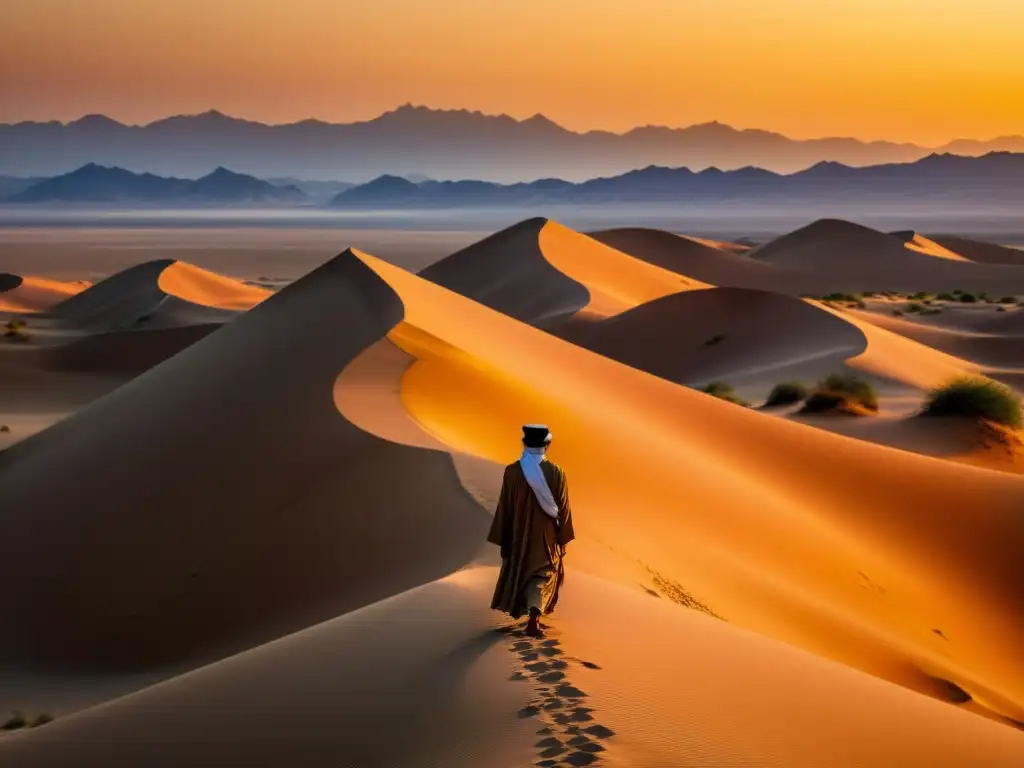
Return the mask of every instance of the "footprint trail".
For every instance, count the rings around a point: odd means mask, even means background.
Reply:
[[[517,625],[498,628],[508,639],[511,652],[517,656],[517,668],[510,679],[514,681],[526,681],[532,685],[534,694],[529,703],[517,713],[520,718],[535,718],[540,726],[536,732],[538,740],[534,745],[538,756],[533,765],[543,768],[560,768],[602,765],[606,756],[607,740],[614,735],[613,731],[596,720],[594,710],[587,705],[588,696],[568,678],[574,664],[596,671],[601,668],[596,664],[565,655],[556,631],[548,630],[544,638],[530,638]]]

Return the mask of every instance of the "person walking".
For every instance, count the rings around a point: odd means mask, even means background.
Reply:
[[[528,614],[526,634],[537,637],[543,635],[539,617],[553,612],[564,578],[565,546],[575,538],[565,471],[545,457],[553,436],[546,425],[530,424],[523,427],[523,452],[519,460],[505,467],[502,486],[495,515],[487,540],[500,547],[502,562],[491,606],[518,619]]]

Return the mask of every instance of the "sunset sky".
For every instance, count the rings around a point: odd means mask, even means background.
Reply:
[[[370,118],[407,101],[437,108],[466,108],[523,117],[539,112],[570,128],[623,130],[642,124],[682,125],[717,120],[738,126],[773,129],[798,137],[841,135],[937,143],[950,139],[1024,133],[1024,0],[326,0],[28,0],[5,3],[0,31],[0,121],[71,119],[97,111],[127,122],[146,122],[168,115],[218,109],[229,114],[275,123],[311,117],[340,122]]]

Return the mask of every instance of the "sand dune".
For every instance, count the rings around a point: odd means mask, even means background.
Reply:
[[[947,259],[954,261],[972,261],[964,256],[919,233],[912,231],[891,232],[893,237],[903,241],[904,247],[912,251],[937,258]]]
[[[854,223],[841,220],[822,219],[791,233],[782,236],[751,251],[751,257],[766,263],[801,269],[835,268],[842,270],[858,269],[866,271],[882,269],[894,271],[909,268],[926,269],[936,265],[921,258],[932,255],[915,246],[914,239],[886,234]]]
[[[838,419],[827,416],[816,416],[793,413],[790,417],[807,424],[839,434],[870,442],[979,467],[1024,475],[1024,447],[1011,431],[970,419],[923,417],[917,413],[907,416],[866,419]]]
[[[496,571],[488,568],[464,571],[172,681],[1,742],[0,755],[26,768],[67,763],[88,767],[210,765],[282,766],[516,766],[556,758],[568,765],[586,764],[580,756],[595,755],[608,765],[672,768],[679,765],[844,766],[884,765],[1013,766],[1024,760],[1024,735],[709,618],[579,573],[570,581],[558,631],[544,644],[495,631],[496,616],[479,609],[488,598]],[[630,632],[609,631],[606,616],[615,615]],[[549,683],[544,670],[552,661],[562,668]]]
[[[468,247],[424,269],[420,274],[424,278],[508,315],[534,325],[542,325],[567,318],[581,311],[592,317],[606,317],[671,293],[708,287],[703,283],[658,267],[623,253],[547,219],[537,218],[522,222]]]
[[[356,354],[383,336],[402,316],[402,306],[391,290],[352,257],[331,262],[245,315],[57,425],[0,454],[0,578],[7,586],[4,607],[19,619],[0,639],[0,665],[139,669],[209,658],[268,640],[447,573],[473,557],[486,530],[487,517],[461,488],[447,454],[395,445],[364,433],[342,418],[331,400],[335,377]]]
[[[589,233],[595,240],[657,266],[716,286],[788,291],[802,281],[803,276],[786,269],[744,256],[749,249],[737,249],[728,245],[653,229],[635,228],[622,228]]]
[[[952,251],[973,262],[982,263],[1024,266],[1024,251],[987,242],[946,235],[931,237],[931,239],[937,244]]]
[[[271,291],[227,278],[183,262],[164,259],[144,263],[118,273],[53,307],[49,313],[64,324],[88,330],[121,330],[139,327],[151,328],[227,321],[241,311],[248,310],[271,295]]]
[[[416,275],[352,250],[250,309],[230,281],[163,261],[126,271],[67,302],[66,321],[99,330],[154,315],[157,329],[89,336],[76,348],[26,350],[31,355],[63,354],[66,367],[143,358],[214,316],[236,318],[76,414],[0,453],[0,577],[14,625],[0,636],[0,671],[52,680],[71,671],[126,686],[125,672],[162,678],[212,660],[213,664],[0,742],[0,755],[23,765],[247,764],[516,765],[542,761],[552,742],[576,738],[556,710],[577,712],[609,765],[1017,765],[1024,754],[1022,734],[912,691],[1000,720],[1024,723],[1024,592],[1019,543],[1024,537],[1024,477],[916,455],[744,409],[669,382],[729,377],[765,380],[800,366],[846,366],[919,390],[979,364],[921,343],[861,314],[759,290],[718,288],[541,219],[520,223]],[[571,546],[568,591],[546,646],[494,632],[499,617],[486,610],[494,569],[453,570],[496,554],[481,544],[493,499],[494,469],[515,458],[520,423],[549,422],[557,436],[552,456],[569,471],[579,539]],[[877,235],[895,243],[901,265],[1010,270],[909,251],[895,236],[857,232],[844,260]],[[827,273],[821,254],[795,237],[768,256]],[[693,260],[724,270],[742,257],[714,244],[686,241]],[[547,655],[567,663],[546,681],[535,661]],[[597,354],[530,325],[550,329],[607,353]],[[867,255],[861,277],[889,256]]]
[[[994,316],[990,324],[1003,333],[988,333],[939,327],[910,319],[873,312],[847,310],[845,313],[856,319],[887,330],[895,334],[968,361],[987,370],[997,370],[1007,368],[1024,368],[1024,321],[1013,323],[1014,313]]]
[[[839,220],[820,220],[749,251],[749,257],[770,265],[808,274],[818,274],[818,279],[803,278],[793,283],[808,293],[814,284],[816,293],[836,291],[950,291],[956,289],[994,293],[1024,293],[1024,270],[1003,264],[975,263],[944,245],[912,233],[887,234],[850,222]]]
[[[54,306],[85,289],[89,283],[60,281],[39,277],[14,275],[0,272],[0,312],[24,314],[42,312],[50,309]]]
[[[569,471],[589,544],[581,543],[578,563],[604,576],[621,568],[633,580],[637,562],[686,588],[728,619],[940,697],[945,689],[936,679],[951,680],[989,708],[1020,720],[1024,695],[1015,647],[1020,633],[1020,566],[1012,544],[1023,533],[1017,509],[1024,498],[1024,480],[849,440],[739,408],[646,375],[532,329],[367,256],[361,256],[402,297],[406,318],[389,337],[417,360],[402,376],[402,402],[431,434],[457,450],[500,461],[514,455],[517,424],[542,414],[561,437],[555,456]],[[957,652],[950,657],[946,639],[955,636]],[[968,618],[961,609],[965,602],[977,607]]]
[[[669,295],[580,330],[566,338],[593,351],[668,380],[691,385],[705,384],[714,379],[726,379],[735,384],[752,378],[769,387],[797,368],[805,375],[818,376],[840,368],[846,359],[863,353],[868,343],[863,333],[847,321],[799,299],[769,292],[732,288],[720,288]]]

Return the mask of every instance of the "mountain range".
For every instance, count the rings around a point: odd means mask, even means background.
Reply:
[[[196,180],[160,177],[90,163],[70,173],[29,183],[0,199],[7,203],[188,206],[261,204],[274,206],[321,205],[353,210],[378,210],[492,208],[650,204],[701,204],[734,203],[784,205],[826,203],[901,204],[925,202],[937,209],[1015,206],[1024,203],[1024,154],[994,152],[977,158],[938,153],[911,163],[887,164],[857,168],[826,161],[794,174],[781,174],[751,166],[736,170],[672,168],[653,166],[619,175],[576,182],[553,178],[524,183],[503,184],[478,180],[448,181],[421,181],[386,174],[364,184],[266,181],[220,167]],[[312,194],[299,187],[311,184]]]
[[[195,180],[163,177],[148,173],[137,174],[124,169],[90,163],[70,173],[38,181],[8,196],[5,201],[15,203],[147,204],[170,205],[203,205],[260,203],[265,204],[293,204],[309,202],[309,197],[294,185],[278,186],[254,177],[233,172],[221,167]]]
[[[690,203],[711,204],[726,202],[789,204],[831,202],[868,203],[905,203],[926,201],[947,207],[1024,203],[1024,154],[994,152],[977,158],[938,153],[911,163],[889,164],[856,168],[832,162],[822,162],[802,171],[786,175],[752,167],[727,172],[714,168],[696,172],[690,169],[652,166],[613,177],[596,178],[580,183],[556,179],[506,185],[481,181],[427,181],[416,183],[396,176],[385,176],[338,193],[331,202],[332,206],[355,209],[392,209],[660,203]]]
[[[406,105],[370,120],[339,124],[310,119],[284,125],[271,125],[227,116],[217,111],[162,119],[142,126],[126,125],[102,115],[90,115],[71,122],[25,122],[0,125],[0,173],[15,176],[50,176],[91,162],[154,174],[195,176],[221,164],[261,178],[291,177],[320,181],[342,179],[361,183],[385,174],[398,176],[423,175],[438,179],[477,178],[507,183],[553,176],[574,180],[617,174],[650,165],[732,169],[754,166],[781,173],[795,172],[825,160],[856,166],[913,161],[938,151],[977,156],[992,151],[1024,151],[1024,136],[1009,136],[988,141],[960,140],[941,147],[848,138],[794,139],[770,131],[741,129],[715,122],[680,128],[642,126],[621,134],[604,131],[572,132],[540,114],[523,120],[462,110],[442,110]]]

